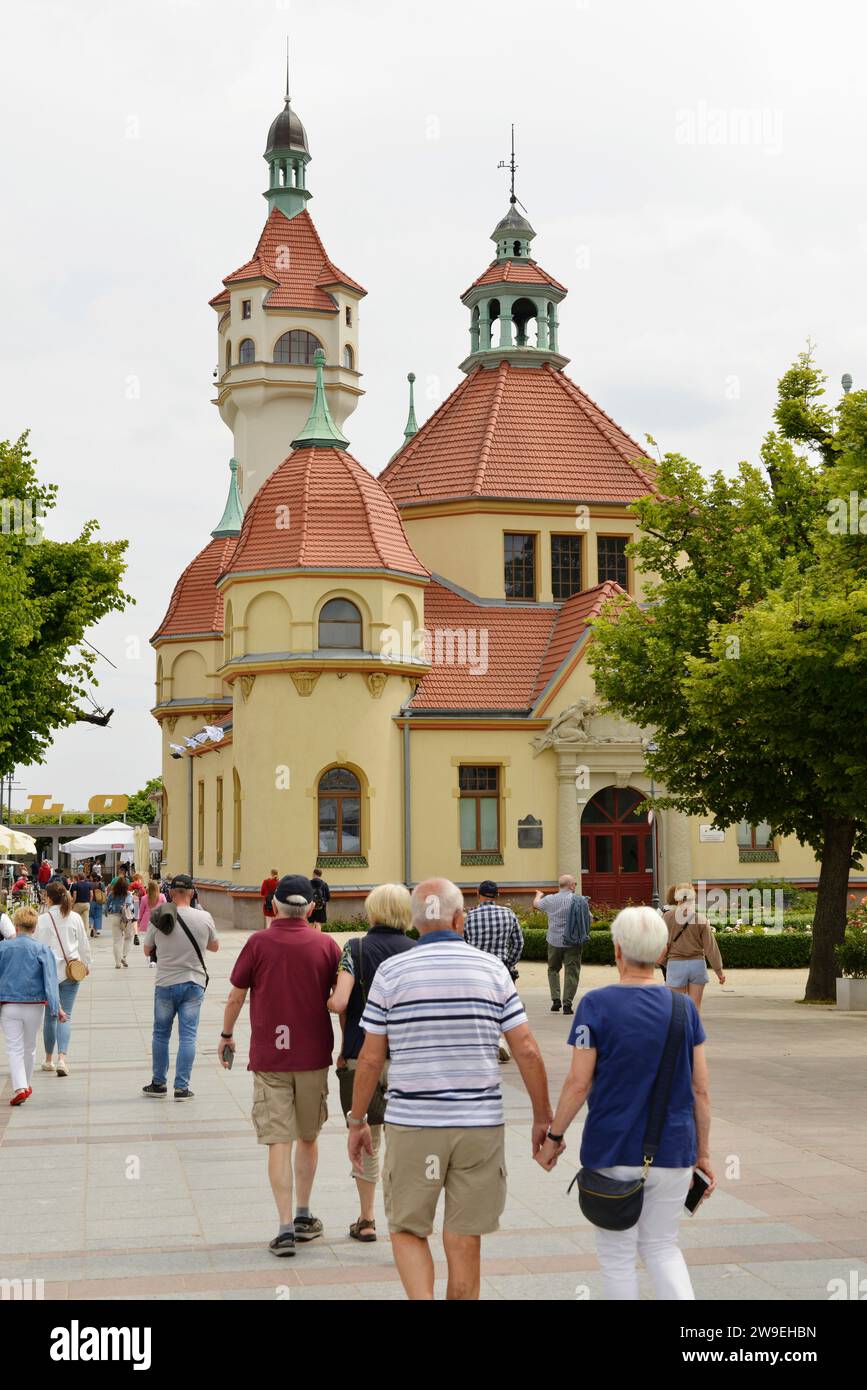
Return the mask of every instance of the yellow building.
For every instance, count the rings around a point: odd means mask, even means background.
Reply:
[[[596,902],[650,901],[656,868],[659,885],[694,877],[725,888],[768,877],[814,883],[818,868],[807,850],[747,825],[724,832],[670,810],[660,813],[654,832],[637,806],[652,790],[643,765],[651,731],[631,727],[598,707],[587,660],[592,615],[619,589],[641,600],[642,582],[625,551],[637,528],[628,506],[653,487],[653,464],[634,441],[565,375],[557,312],[568,291],[530,253],[536,233],[513,201],[492,235],[495,259],[460,298],[469,313],[470,347],[459,386],[419,430],[411,398],[404,444],[377,478],[350,456],[342,430],[359,397],[359,285],[332,264],[307,210],[309,142],[287,96],[266,143],[269,215],[254,253],[216,295],[221,371],[216,402],[235,439],[228,502],[209,543],[181,575],[153,642],[157,655],[155,715],[163,730],[165,863],[172,872],[191,871],[215,917],[244,927],[261,923],[260,883],[271,869],[309,873],[318,864],[335,895],[331,916],[350,916],[375,883],[444,874],[468,889],[491,876],[516,900],[571,870]]]

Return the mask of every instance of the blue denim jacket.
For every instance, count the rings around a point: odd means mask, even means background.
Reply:
[[[47,1001],[49,1011],[52,1016],[57,1016],[59,1004],[58,981],[55,959],[49,948],[28,935],[22,934],[0,943],[0,1003],[33,1003]]]

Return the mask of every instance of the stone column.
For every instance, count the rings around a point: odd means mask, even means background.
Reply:
[[[513,298],[500,297],[500,348],[508,348],[512,346],[512,316]]]
[[[576,782],[576,753],[557,750],[558,806],[557,849],[558,857],[557,874],[570,873],[575,876],[580,891],[581,876],[580,821]]]
[[[693,872],[690,817],[675,809],[669,808],[664,812],[666,849],[665,862],[666,881],[659,886],[663,902],[668,885],[692,881]]]

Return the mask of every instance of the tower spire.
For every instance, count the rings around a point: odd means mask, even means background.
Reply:
[[[288,36],[286,46],[286,72],[284,106],[270,127],[264,156],[269,168],[269,185],[264,194],[271,208],[277,207],[288,219],[302,211],[311,195],[307,187],[307,166],[311,160],[305,129],[291,105],[290,80],[290,53]]]
[[[230,481],[229,490],[223,514],[217,526],[211,533],[214,538],[240,535],[244,516],[244,512],[237,481],[238,461],[233,457],[230,461]]]
[[[515,158],[515,127],[513,122],[511,128],[511,156],[509,161],[500,161],[497,167],[503,169],[508,168],[510,171],[510,202],[513,206],[517,201],[515,190],[515,175],[518,167]]]
[[[407,378],[409,385],[409,410],[407,422],[404,432],[404,441],[406,442],[418,432],[418,426],[415,413],[414,402],[414,385],[416,378],[414,373],[410,372]]]
[[[325,353],[321,348],[314,353],[314,362],[316,369],[316,380],[313,400],[309,417],[302,431],[292,442],[292,448],[312,447],[345,449],[349,443],[337,427],[332,417],[328,405],[324,385],[324,375]]]

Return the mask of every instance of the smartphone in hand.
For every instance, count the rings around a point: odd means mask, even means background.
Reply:
[[[685,1206],[690,1215],[694,1214],[711,1185],[711,1179],[699,1169],[695,1169],[692,1182],[685,1200]]]
[[[228,1069],[231,1069],[234,1061],[235,1049],[226,1044],[222,1050],[222,1060]]]

